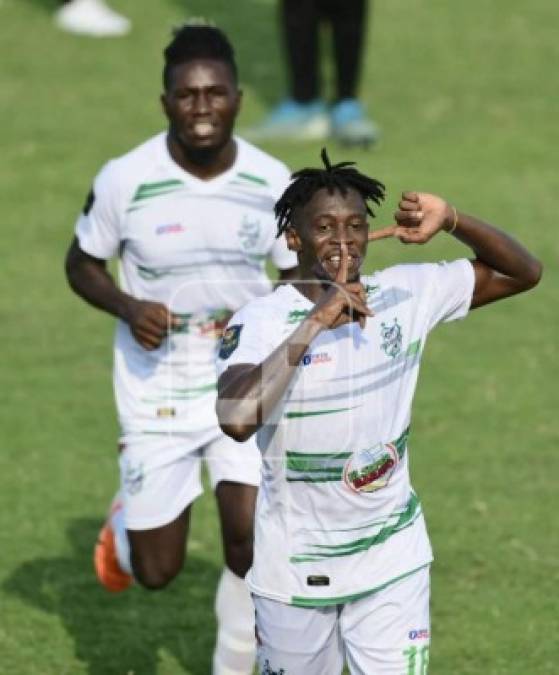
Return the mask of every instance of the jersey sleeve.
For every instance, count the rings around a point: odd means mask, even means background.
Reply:
[[[283,234],[279,238],[275,238],[269,256],[275,267],[280,270],[290,269],[296,267],[298,263],[296,253],[288,249],[286,240]],[[278,201],[289,184],[291,179],[291,175],[289,170],[286,165],[280,163],[271,183],[272,194],[274,201],[274,205]]]
[[[86,253],[96,258],[105,260],[117,254],[122,236],[121,231],[121,221],[119,203],[119,187],[114,175],[112,164],[110,161],[99,173],[96,177],[92,188],[88,196],[83,210],[76,222],[75,231],[81,249]]]
[[[429,330],[442,322],[448,322],[460,319],[466,316],[470,308],[475,282],[474,267],[468,259],[461,259],[449,263],[443,262],[428,265],[430,280],[428,295],[425,299],[428,304],[428,326]]]
[[[223,334],[220,344],[217,359],[217,372],[219,377],[230,366],[240,364],[259,364],[272,352],[275,347],[272,336],[274,335],[274,319],[260,309],[254,308],[254,303],[250,303],[234,314],[231,318]]]
[[[270,254],[270,258],[277,269],[281,270],[285,270],[293,268],[297,266],[298,262],[296,253],[288,249],[286,240],[283,234],[280,237],[275,239]]]

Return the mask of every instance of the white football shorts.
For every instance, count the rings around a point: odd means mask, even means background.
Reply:
[[[352,675],[427,675],[428,670],[430,639],[430,613],[429,608],[430,580],[429,565],[376,592],[361,599],[338,605],[314,608],[302,608],[253,595],[256,612],[259,675],[340,675],[345,661]]]
[[[238,443],[214,428],[205,433],[137,434],[126,436],[121,439],[119,460],[120,472],[120,492],[124,503],[125,525],[127,529],[142,530],[160,527],[173,521],[203,492],[201,477],[202,458],[206,462],[212,488],[214,490],[220,481],[227,481],[256,486],[260,485],[261,456],[253,437],[244,443]]]

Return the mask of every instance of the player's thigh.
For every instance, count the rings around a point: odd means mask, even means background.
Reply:
[[[252,541],[255,504],[261,473],[261,456],[253,438],[244,443],[237,443],[223,434],[206,446],[202,452],[207,465],[212,487],[215,491],[222,528],[224,543],[229,541],[241,543],[248,540]]]
[[[427,675],[428,669],[430,638],[430,617],[429,604],[430,586],[429,567],[425,567],[373,595],[345,605],[340,617],[340,627],[346,653],[347,662],[352,675]]]
[[[134,553],[143,554],[153,550],[154,545],[183,551],[188,530],[190,505],[202,492],[200,473],[200,453],[195,450],[196,438],[184,436],[138,436],[125,439],[120,456],[121,497],[124,505],[124,521]]]
[[[278,602],[259,596],[253,596],[256,612],[257,648],[258,670],[260,675],[283,672],[287,675],[340,675],[343,667],[343,651],[338,626],[338,610],[336,606],[320,608],[301,608]]]

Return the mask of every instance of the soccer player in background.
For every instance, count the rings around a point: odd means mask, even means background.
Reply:
[[[286,233],[289,248],[298,254],[300,279],[248,304],[233,316],[224,334],[219,356],[218,417],[224,431],[240,442],[255,434],[263,457],[263,479],[257,502],[254,564],[247,577],[255,601],[260,672],[284,672],[288,675],[337,675],[346,659],[352,675],[426,674],[430,645],[429,572],[432,554],[420,503],[409,482],[407,443],[413,397],[427,334],[439,323],[460,319],[473,309],[529,289],[539,283],[541,263],[505,233],[457,210],[435,194],[406,192],[402,196],[391,233],[405,243],[424,244],[444,229],[472,250],[473,258],[435,264],[402,264],[362,277],[359,270],[367,252],[369,204],[382,201],[385,187],[345,163],[331,166],[324,152],[325,168],[300,170],[276,206],[280,234]]]
[[[265,261],[269,257],[280,271],[280,279],[289,279],[296,265],[296,255],[288,250],[284,237],[277,239],[272,207],[290,179],[284,164],[232,134],[241,101],[233,50],[226,36],[216,27],[187,25],[178,30],[164,52],[162,104],[169,128],[123,156],[108,162],[98,174],[79,220],[66,260],[67,278],[73,290],[90,304],[118,318],[114,350],[114,385],[121,432],[119,461],[121,486],[94,553],[98,578],[110,590],[123,590],[135,579],[150,590],[164,588],[183,567],[192,502],[201,494],[200,463],[205,458],[217,500],[223,537],[225,564],[216,597],[218,639],[214,659],[214,674],[251,673],[254,660],[254,609],[243,579],[252,562],[253,512],[260,476],[260,456],[253,440],[240,444],[222,434],[215,413],[216,380],[215,359],[217,342],[230,314],[253,297],[270,292],[271,284],[265,273]],[[108,273],[106,260],[120,256],[120,288]]]

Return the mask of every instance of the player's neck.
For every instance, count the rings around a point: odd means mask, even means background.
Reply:
[[[197,148],[187,147],[170,132],[167,136],[167,145],[170,156],[183,170],[202,180],[210,180],[229,170],[236,160],[237,152],[237,145],[234,139],[230,138],[225,145],[219,148]]]

